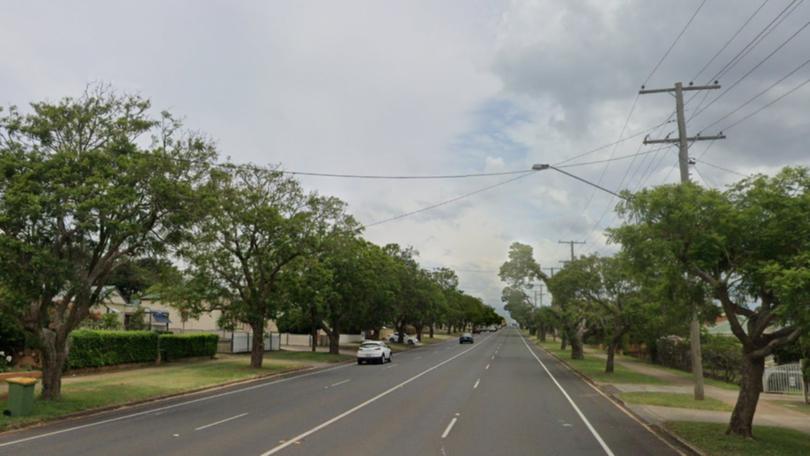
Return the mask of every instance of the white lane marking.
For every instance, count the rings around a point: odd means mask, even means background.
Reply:
[[[382,369],[385,370],[386,370],[394,367],[398,365],[395,363],[392,363]]]
[[[491,356],[491,360],[494,360],[495,359],[495,355],[494,354]]]
[[[485,368],[485,370],[488,370],[490,366],[490,364],[487,364]]]
[[[458,417],[453,417],[446,428],[441,436],[441,439],[445,439],[449,434],[457,421]]]
[[[479,379],[477,379],[473,387],[473,389],[476,389],[479,385],[480,381],[480,377]]]
[[[471,347],[425,370],[390,388],[338,415],[312,428],[265,452],[260,456],[268,456],[276,453],[291,445],[293,441],[300,441],[326,427],[365,407],[374,402],[401,388],[417,379],[442,366],[475,349],[481,346],[481,344]]]
[[[414,358],[418,360],[422,358],[422,356],[417,356],[418,357]]]
[[[536,354],[530,347],[522,335],[520,335],[521,339],[529,352],[541,366],[571,405],[594,437],[608,456],[614,456],[614,454],[601,437],[566,391],[551,373],[544,363],[539,358]]]
[[[136,417],[148,414],[167,410],[234,394],[261,388],[302,378],[307,377],[321,373],[351,366],[351,364],[346,364],[317,371],[250,386],[213,395],[173,404],[157,408],[95,422],[28,437],[3,443],[0,443],[0,447],[10,446],[16,444],[92,427]]]
[[[330,385],[330,387],[333,387],[341,385],[347,383],[351,381],[351,379],[346,379],[341,381]]]
[[[248,415],[248,413],[243,413],[238,415],[227,418],[219,421],[195,428],[195,431],[198,431],[212,427],[226,422],[240,418],[244,416]]]

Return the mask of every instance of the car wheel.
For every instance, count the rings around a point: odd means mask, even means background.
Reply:
[[[390,352],[387,359],[388,363],[391,363],[392,361],[392,355]]]

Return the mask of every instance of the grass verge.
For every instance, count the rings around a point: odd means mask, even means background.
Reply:
[[[733,407],[721,401],[714,398],[707,397],[702,401],[694,400],[693,395],[682,393],[656,392],[625,392],[618,395],[622,400],[628,403],[641,404],[692,409],[718,411],[731,411]]]
[[[78,412],[119,405],[190,391],[236,381],[260,377],[307,366],[312,360],[334,362],[349,358],[321,353],[315,358],[297,353],[279,352],[266,355],[263,368],[255,369],[249,367],[250,356],[223,356],[215,360],[176,362],[159,366],[75,377],[65,376],[63,380],[63,398],[58,401],[35,400],[32,416],[12,417],[0,416],[0,431],[21,427],[35,423],[54,419]],[[41,390],[41,382],[37,387],[37,396]],[[0,405],[4,410],[6,404],[3,400]]]
[[[285,351],[276,351],[265,354],[265,360],[309,362],[328,363],[333,363],[355,359],[350,355],[326,353],[327,352],[295,351]]]
[[[573,368],[583,374],[598,382],[611,383],[650,384],[657,385],[665,382],[655,377],[635,372],[625,367],[618,364],[614,365],[614,371],[611,375],[604,372],[605,366],[605,360],[586,355],[584,359],[580,360],[576,360],[570,359],[570,351],[566,350],[560,350],[558,343],[550,342],[543,342],[535,341],[535,343],[562,359]]]
[[[804,455],[810,454],[810,435],[794,430],[781,428],[760,426],[754,428],[754,439],[745,439],[725,434],[726,424],[716,423],[688,422],[668,422],[665,426],[678,435],[704,451],[708,455],[773,456]]]

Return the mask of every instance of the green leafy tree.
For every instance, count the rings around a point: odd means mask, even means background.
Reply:
[[[728,428],[728,433],[752,437],[752,423],[762,386],[761,381],[765,358],[777,348],[795,341],[810,323],[810,306],[807,299],[810,289],[810,218],[810,177],[806,168],[786,168],[775,177],[758,176],[743,180],[725,192],[702,189],[693,185],[675,187],[667,186],[641,192],[625,203],[620,210],[630,223],[615,231],[614,237],[631,249],[645,242],[653,242],[662,244],[683,269],[705,283],[722,306],[734,334],[742,344],[743,358],[741,388]]]
[[[263,344],[265,330],[268,320],[276,318],[288,298],[285,289],[279,286],[279,277],[297,258],[316,255],[331,236],[356,229],[354,222],[345,212],[345,204],[338,199],[305,193],[298,182],[278,171],[251,167],[230,167],[212,173],[210,190],[206,195],[207,214],[194,228],[192,238],[179,252],[188,264],[185,297],[173,293],[175,305],[196,311],[220,309],[228,321],[237,321],[250,325],[252,332],[251,367],[261,368],[264,353]]]
[[[87,318],[91,308],[103,299],[102,292],[109,278],[128,258],[163,254],[182,237],[196,213],[196,191],[214,154],[213,147],[204,139],[180,132],[180,124],[165,112],[158,120],[149,116],[149,101],[136,96],[118,95],[105,86],[89,88],[80,98],[66,98],[54,103],[46,102],[32,103],[30,114],[23,114],[12,106],[0,120],[0,298],[0,305],[11,308],[33,343],[41,349],[43,373],[43,399],[58,399],[61,395],[61,379],[68,353],[69,334]]]

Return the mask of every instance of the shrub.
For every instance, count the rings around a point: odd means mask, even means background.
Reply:
[[[216,354],[218,342],[218,335],[214,334],[182,334],[178,335],[172,334],[161,334],[159,337],[159,346],[161,351],[165,354],[166,360],[171,360],[188,357],[206,356],[212,357]]]
[[[742,361],[741,345],[737,339],[732,337],[707,335],[702,342],[702,353],[704,376],[732,383],[738,383],[740,376],[740,368]],[[686,371],[691,371],[691,363],[690,344],[688,340],[677,336],[667,336],[657,340],[657,361],[662,365]]]
[[[71,342],[67,365],[68,368],[89,368],[131,363],[155,362],[157,355],[158,336],[152,332],[142,331],[76,330],[71,335]]]
[[[5,314],[0,311],[0,351],[4,352],[6,356],[20,352],[24,348],[25,342],[25,335],[17,321],[10,315]]]

